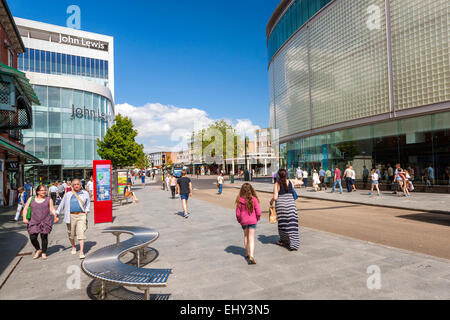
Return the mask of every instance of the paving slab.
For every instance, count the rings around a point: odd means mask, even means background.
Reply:
[[[144,189],[135,189],[140,202],[114,208],[114,224],[93,225],[93,214],[89,215],[90,224],[87,233],[88,254],[115,242],[115,237],[100,232],[106,227],[128,225],[154,228],[160,232],[160,238],[151,245],[159,254],[156,260],[145,268],[173,268],[174,272],[169,279],[167,287],[150,290],[153,298],[166,297],[177,300],[193,299],[200,300],[272,299],[276,300],[299,299],[450,299],[450,261],[427,255],[362,241],[300,226],[301,246],[299,252],[291,252],[274,244],[278,237],[277,226],[269,224],[265,219],[259,223],[256,231],[255,252],[256,265],[249,265],[244,257],[243,232],[236,220],[234,210],[224,208],[193,198],[189,200],[191,218],[185,219],[179,215],[181,204],[179,199],[173,200],[166,197],[168,193],[155,186],[148,186]],[[95,290],[95,283],[81,271],[79,256],[71,254],[65,226],[60,223],[55,225],[49,239],[49,257],[48,261],[34,260],[29,256],[23,257],[0,291],[0,299],[89,300],[89,289]],[[34,251],[29,241],[20,246],[15,243],[14,237],[28,238],[24,228],[4,220],[0,227],[0,250],[8,250],[10,258],[0,257],[0,264],[5,266],[1,271],[0,280],[16,261],[15,257],[17,253]],[[371,290],[367,289],[367,279],[372,275],[367,273],[367,268],[372,265],[379,266],[381,273],[381,290]],[[134,292],[136,297],[143,296],[139,291],[128,289]],[[75,286],[78,275],[79,288]]]

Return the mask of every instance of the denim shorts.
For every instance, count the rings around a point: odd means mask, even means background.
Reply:
[[[249,225],[243,226],[242,227],[243,230],[250,229],[256,229],[256,226],[258,225],[254,224],[253,225]]]
[[[180,194],[181,200],[188,200],[189,198],[189,194]]]

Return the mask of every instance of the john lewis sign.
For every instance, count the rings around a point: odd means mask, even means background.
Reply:
[[[71,36],[72,35],[67,35],[59,34],[59,43],[64,44],[78,46],[85,47],[91,49],[95,49],[105,51],[109,50],[108,49],[108,43],[102,42],[103,41],[92,40],[84,38]]]
[[[112,117],[111,114],[106,114],[97,110],[97,112],[94,110],[90,110],[85,107],[83,109],[81,108],[76,108],[73,104],[72,109],[72,113],[71,118],[73,121],[76,117],[80,119],[83,118],[88,119],[108,121],[108,122],[112,121]]]

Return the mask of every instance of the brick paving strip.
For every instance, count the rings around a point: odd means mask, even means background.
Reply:
[[[158,259],[146,267],[175,268],[168,287],[151,290],[152,294],[170,295],[170,299],[191,299],[198,300],[221,299],[225,300],[242,299],[443,299],[450,299],[450,261],[414,252],[379,245],[302,227],[300,228],[301,248],[298,252],[290,252],[274,244],[277,239],[277,226],[269,224],[265,218],[259,225],[256,234],[255,266],[248,265],[244,257],[242,230],[236,221],[234,211],[194,198],[189,203],[191,218],[185,219],[180,216],[180,200],[170,200],[170,193],[155,186],[148,186],[144,189],[135,190],[140,202],[134,205],[126,205],[114,210],[114,225],[128,225],[150,227],[160,231],[160,237],[152,246],[159,251]],[[81,263],[77,255],[71,255],[65,227],[62,223],[56,224],[50,237],[48,261],[34,260],[29,256],[15,257],[19,253],[33,252],[23,226],[1,220],[0,233],[0,248],[2,252],[0,260],[0,281],[15,268],[0,291],[0,299],[88,300],[87,289],[92,281],[80,271],[80,289],[74,288],[74,278]],[[112,224],[94,225],[91,213],[86,246],[92,252],[115,241],[111,235],[101,234],[102,229]],[[376,266],[381,272],[381,289],[369,290],[367,286],[368,279],[372,274],[367,273],[369,266]]]
[[[306,198],[350,203],[384,207],[402,209],[450,214],[450,194],[428,193],[421,193],[411,192],[411,197],[404,197],[401,192],[396,195],[391,192],[384,191],[381,196],[372,195],[368,195],[369,190],[359,190],[348,194],[345,187],[343,194],[340,194],[339,188],[336,189],[335,193],[331,193],[332,187],[322,191],[316,192],[310,187],[307,188],[295,189],[299,196]],[[257,192],[273,192],[273,184],[269,183],[254,182],[250,182]],[[244,182],[236,180],[234,184],[226,183],[225,187],[240,188]]]

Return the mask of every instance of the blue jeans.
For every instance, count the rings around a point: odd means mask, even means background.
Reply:
[[[223,188],[223,184],[219,184],[219,189],[218,194],[222,194]]]
[[[335,191],[336,184],[339,184],[340,191],[342,194],[343,190],[341,182],[341,180],[339,179],[335,181],[332,189],[332,193],[336,192]]]

